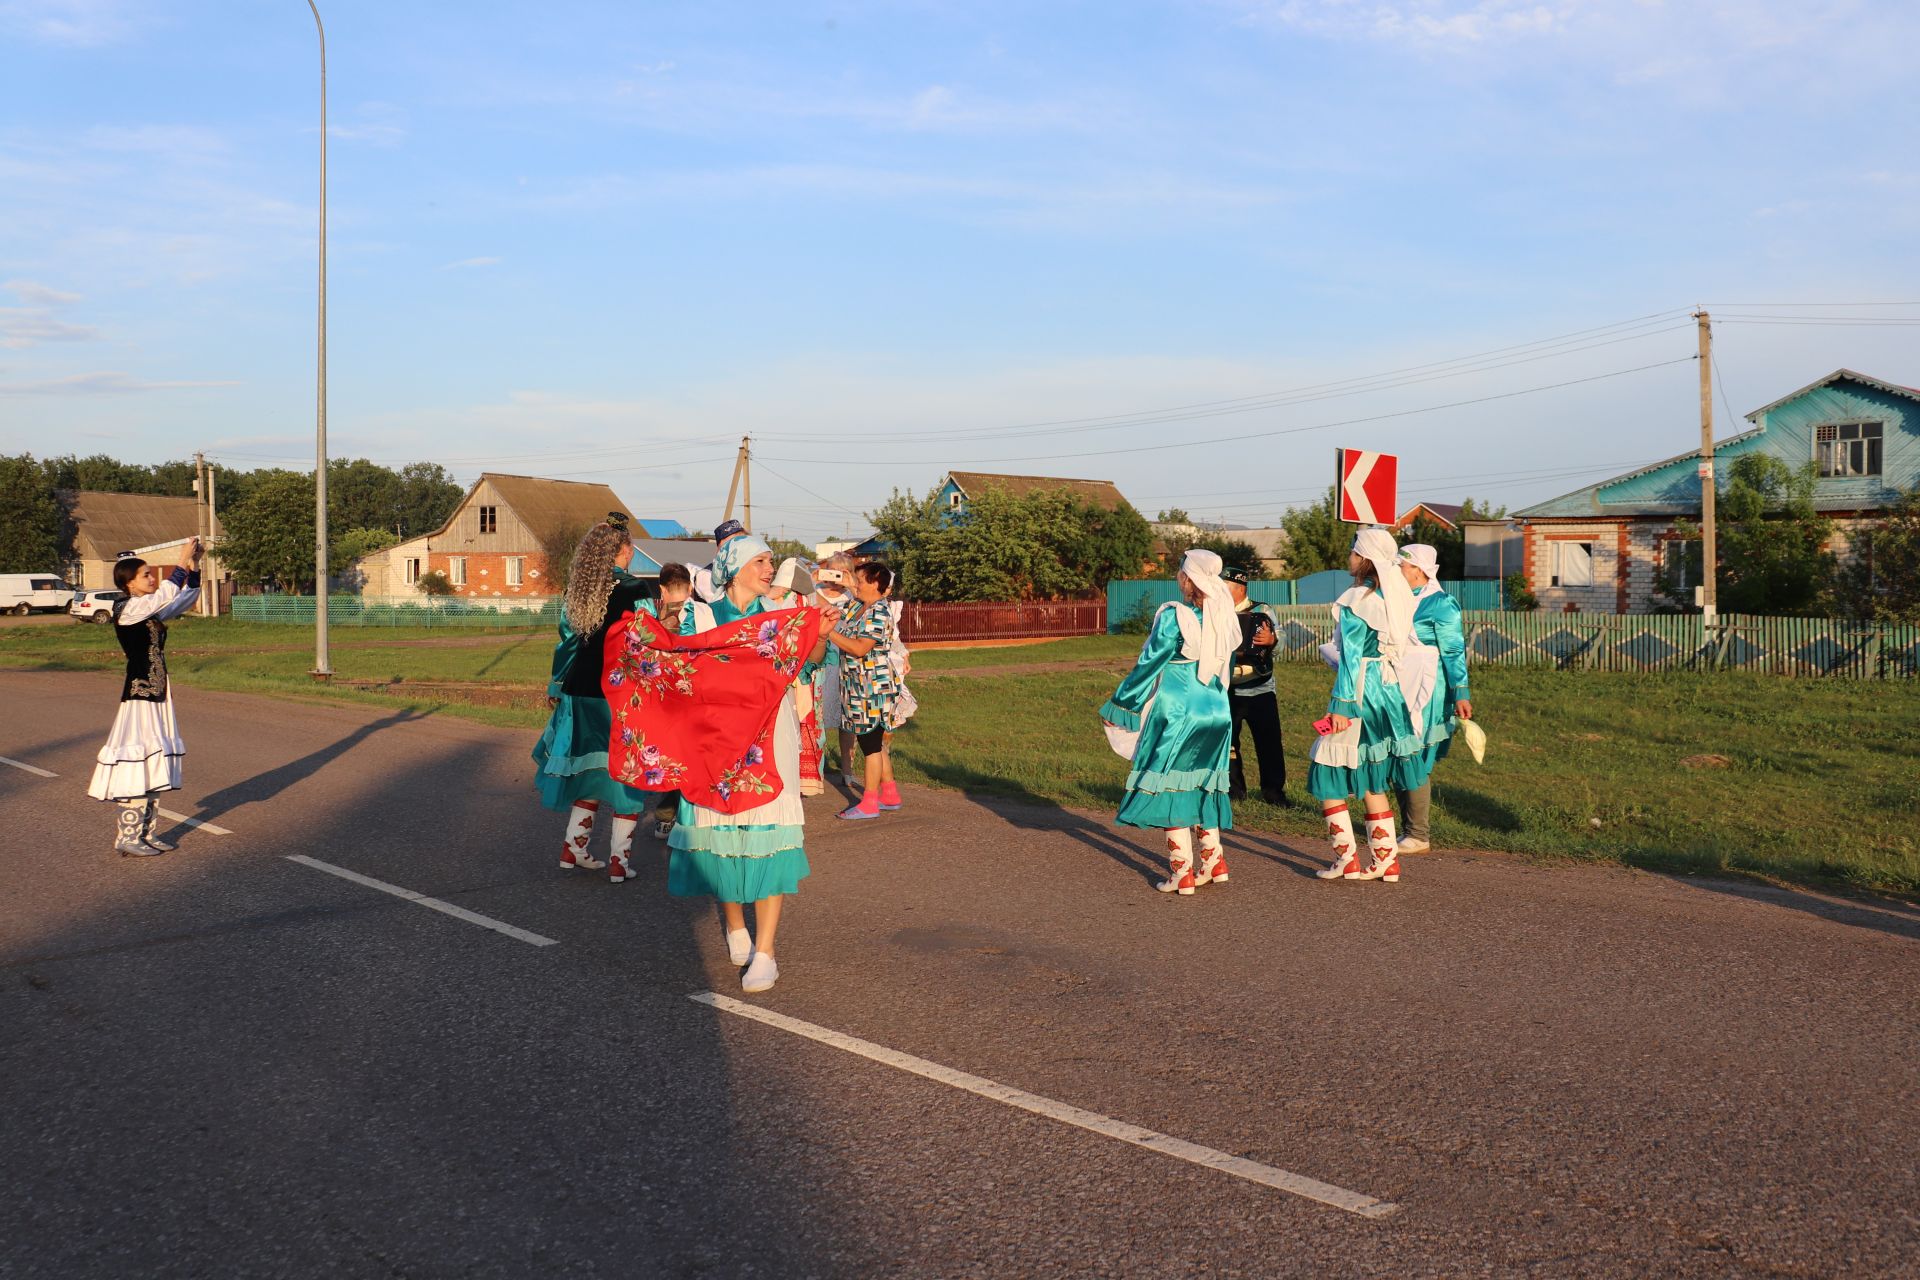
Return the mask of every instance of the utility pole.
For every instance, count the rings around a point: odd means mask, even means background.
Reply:
[[[203,598],[209,601],[209,616],[220,616],[221,604],[218,578],[214,571],[215,563],[210,553],[205,553],[202,560],[203,582],[207,584],[203,591]],[[210,546],[217,526],[217,482],[215,465],[209,464],[206,469],[207,483],[207,514],[208,536],[206,546]]]
[[[750,481],[748,473],[750,453],[750,437],[743,437],[737,451],[735,467],[731,477],[726,505],[723,515],[723,522],[733,517],[736,496],[740,493],[744,480],[745,494],[745,515],[743,524],[750,530],[752,524]]]
[[[316,25],[319,42],[320,76],[320,141],[318,251],[318,323],[316,413],[316,554],[315,668],[312,673],[315,679],[330,679],[328,612],[327,429],[327,361],[326,352],[327,146],[326,63],[324,28],[314,0],[308,0]]]
[[[203,453],[197,450],[194,455],[195,474],[193,486],[196,512],[195,536],[204,548],[209,540],[210,523],[207,516],[208,493],[207,470]],[[209,616],[204,589],[195,606],[195,612],[201,616]]]
[[[1704,309],[1694,314],[1698,327],[1698,347],[1701,441],[1698,470],[1701,486],[1702,571],[1702,614],[1704,626],[1711,630],[1717,623],[1717,557],[1715,449],[1713,437],[1712,408],[1711,330],[1709,314]]]
[[[742,481],[744,508],[743,525],[748,532],[752,532],[753,524],[751,496],[750,453],[750,437],[745,437],[742,443]]]

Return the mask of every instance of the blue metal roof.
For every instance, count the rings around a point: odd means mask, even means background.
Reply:
[[[1882,471],[1879,476],[1821,477],[1815,491],[1815,507],[1829,512],[1888,509],[1920,479],[1920,392],[1842,369],[1749,415],[1755,427],[1715,444],[1716,461],[1758,451],[1775,457],[1798,469],[1815,457],[1814,428],[1825,424],[1869,419],[1883,422]],[[1686,515],[1698,512],[1701,498],[1696,450],[1517,511],[1516,518],[1560,518]],[[1717,469],[1723,483],[1727,467],[1721,462]]]
[[[669,518],[636,518],[634,522],[638,525],[645,535],[650,538],[668,539],[687,538],[694,536],[677,520]]]

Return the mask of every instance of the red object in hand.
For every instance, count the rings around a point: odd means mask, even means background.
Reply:
[[[1335,732],[1331,715],[1327,715],[1315,722],[1313,726],[1317,734],[1323,736],[1329,735]]]

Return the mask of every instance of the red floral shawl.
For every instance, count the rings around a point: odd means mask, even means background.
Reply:
[[[769,803],[783,790],[773,759],[772,737],[777,709],[819,637],[822,615],[812,607],[755,614],[692,636],[680,636],[642,610],[623,616],[607,630],[603,685],[613,715],[608,771],[615,780],[640,790],[660,792],[678,789],[690,802],[732,815]]]

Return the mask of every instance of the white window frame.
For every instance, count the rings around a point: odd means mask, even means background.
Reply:
[[[1568,540],[1555,540],[1550,543],[1553,548],[1551,586],[1567,588],[1588,587],[1595,585],[1593,565],[1595,541]],[[1584,581],[1574,581],[1569,573],[1564,548],[1577,547],[1583,551],[1584,563],[1581,567],[1584,577]]]
[[[524,564],[525,558],[520,556],[510,556],[505,559],[505,577],[507,585],[516,587],[524,585]]]
[[[422,574],[422,560],[418,557],[406,557],[404,561],[403,575],[405,584],[410,585],[417,584]]]
[[[457,586],[467,586],[467,561],[465,557],[449,557],[449,565],[448,576],[451,584]]]
[[[1845,479],[1878,476],[1884,473],[1885,422],[1878,419],[1854,419],[1817,425],[1813,431],[1812,450],[1819,478]],[[1877,452],[1872,446],[1875,442],[1879,445]],[[1854,434],[1846,435],[1849,428]]]
[[[1670,576],[1675,592],[1690,593],[1693,589],[1702,585],[1702,565],[1694,565],[1691,560],[1703,558],[1703,545],[1699,540],[1675,537],[1661,541],[1659,571],[1663,576]],[[1695,554],[1689,556],[1687,548],[1696,548]]]
[[[949,494],[949,508],[959,508],[964,502],[964,496],[960,491],[956,489]]]

